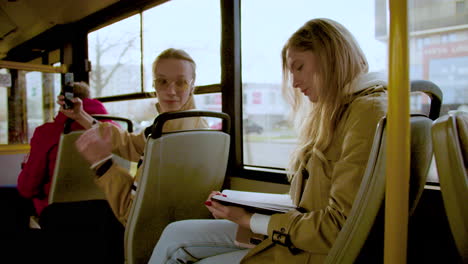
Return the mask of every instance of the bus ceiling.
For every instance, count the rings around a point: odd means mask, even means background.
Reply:
[[[78,1],[72,0],[9,0],[7,1],[0,1],[0,59],[7,59],[13,49],[41,34],[59,25],[64,25],[78,21],[120,1],[118,0],[102,0],[98,1],[92,0],[82,0]],[[41,47],[30,46],[31,51],[41,52]]]

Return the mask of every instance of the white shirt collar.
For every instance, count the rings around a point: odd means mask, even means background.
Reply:
[[[387,77],[384,73],[378,72],[370,72],[368,73],[362,74],[360,75],[352,81],[349,85],[351,85],[350,92],[350,93],[354,93],[365,89],[376,85],[381,85],[386,87],[388,82],[387,83],[388,78]]]

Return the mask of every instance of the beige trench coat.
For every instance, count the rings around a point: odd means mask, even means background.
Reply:
[[[271,217],[268,228],[269,238],[250,251],[240,263],[269,263],[311,263],[315,264],[323,263],[339,232],[343,226],[349,214],[365,170],[377,124],[386,113],[387,107],[387,96],[385,88],[377,85],[353,94],[349,104],[340,121],[330,147],[324,153],[325,161],[320,160],[316,154],[312,156],[305,168],[310,176],[302,175],[296,177],[292,180],[290,193],[296,205],[302,208],[302,213],[296,210],[285,214],[276,214]]]

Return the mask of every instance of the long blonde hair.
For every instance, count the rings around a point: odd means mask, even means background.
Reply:
[[[291,36],[284,46],[282,52],[282,58],[283,80],[282,91],[285,98],[292,107],[292,119],[298,132],[298,146],[292,156],[290,161],[288,177],[292,179],[296,174],[301,173],[309,158],[314,154],[323,160],[323,153],[330,144],[343,111],[346,98],[351,88],[349,84],[362,73],[368,72],[368,64],[364,54],[350,32],[342,25],[332,20],[320,18],[308,21]],[[318,76],[318,102],[312,103],[300,93],[299,89],[292,89],[290,81],[290,70],[287,65],[287,53],[290,48],[299,51],[313,51],[319,65]]]

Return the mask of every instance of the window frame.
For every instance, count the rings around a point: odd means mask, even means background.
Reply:
[[[285,170],[270,168],[259,166],[244,165],[243,156],[242,91],[241,60],[241,17],[240,10],[241,0],[224,1],[220,0],[221,26],[221,83],[206,85],[196,87],[194,94],[202,94],[221,93],[222,101],[222,111],[230,115],[232,124],[231,129],[230,155],[228,163],[227,176],[232,176],[275,183],[288,184]],[[93,24],[89,22],[88,33],[139,13],[141,14],[148,9],[168,1],[148,1],[153,3],[151,3],[134,10],[130,10],[124,15],[121,10],[112,9],[110,12],[115,12],[120,14],[113,19],[97,23],[101,18],[97,19]],[[156,94],[149,92],[144,92],[142,85],[141,90],[142,92],[101,97],[95,98],[103,102],[113,102],[147,98]],[[109,17],[109,13],[105,16]]]
[[[243,121],[242,103],[243,99],[242,84],[241,37],[241,0],[225,1],[221,0],[221,21],[222,25],[221,48],[221,79],[222,111],[231,116],[231,145],[228,166],[228,172],[227,176],[231,176],[267,182],[285,184],[289,184],[285,170],[268,168],[261,166],[248,166],[244,165],[243,152]]]
[[[194,93],[201,94],[221,93],[222,103],[222,111],[230,115],[232,124],[230,133],[231,137],[230,152],[226,177],[237,177],[274,183],[289,184],[284,170],[279,170],[258,166],[245,166],[243,162],[242,86],[241,65],[241,19],[240,8],[241,0],[228,1],[220,0],[221,26],[221,45],[220,49],[221,71],[220,83],[197,86]],[[122,0],[72,24],[58,27],[49,33],[57,41],[52,50],[60,48],[60,63],[65,66],[72,66],[71,71],[75,74],[75,78],[89,83],[89,72],[91,68],[88,55],[88,43],[87,34],[137,14],[141,16],[144,11],[170,1],[168,0],[135,0],[131,3]],[[99,97],[95,98],[103,102],[115,102],[147,98],[155,93],[143,91],[143,81],[139,92]],[[38,54],[31,54],[27,56],[37,58]],[[69,32],[75,32],[75,35],[65,34]]]

